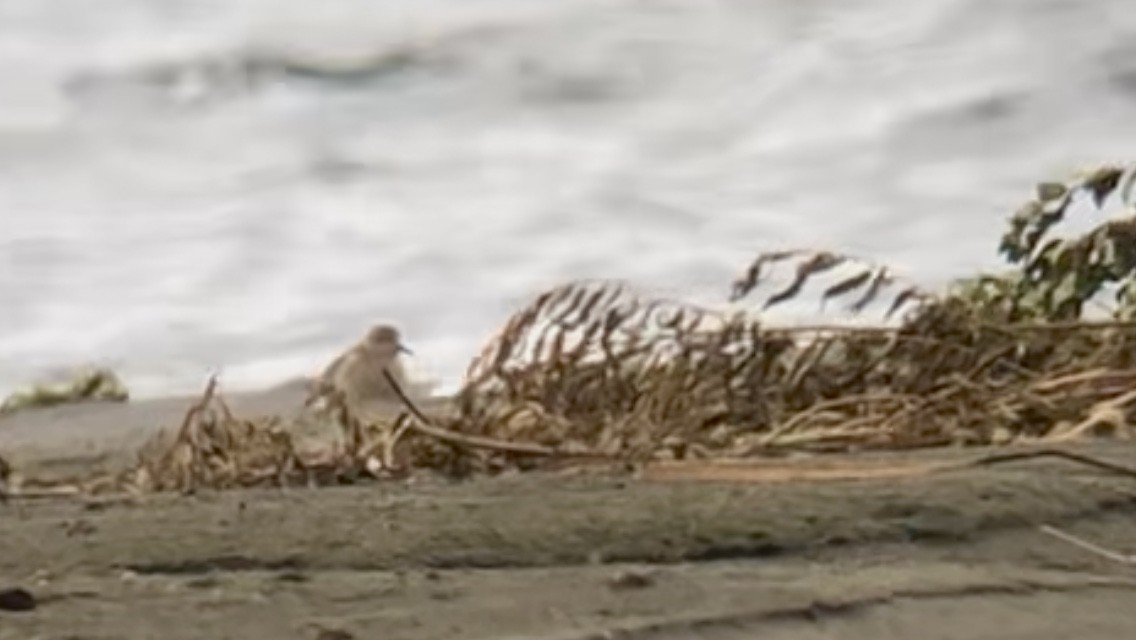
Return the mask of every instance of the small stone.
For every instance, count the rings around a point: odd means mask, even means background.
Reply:
[[[97,531],[97,527],[87,520],[81,519],[61,523],[67,537],[86,536],[93,534]]]
[[[285,571],[275,575],[275,580],[279,582],[296,583],[305,583],[311,580],[310,576],[304,573],[297,571]]]
[[[4,589],[0,591],[0,611],[19,612],[26,612],[36,609],[37,603],[33,595],[24,589],[18,588]]]
[[[1003,426],[996,426],[990,436],[991,444],[1000,446],[1009,444],[1014,440],[1015,436],[1014,432]]]
[[[637,589],[646,588],[654,585],[655,581],[653,576],[645,572],[629,570],[616,572],[607,582],[609,588],[616,590]]]

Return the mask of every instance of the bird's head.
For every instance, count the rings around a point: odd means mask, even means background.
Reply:
[[[376,325],[369,330],[366,336],[365,341],[368,346],[376,351],[394,356],[400,353],[412,354],[412,351],[405,346],[401,341],[400,335],[397,329],[390,325]]]

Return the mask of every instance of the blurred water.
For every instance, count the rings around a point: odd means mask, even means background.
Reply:
[[[313,371],[377,320],[400,324],[423,369],[453,384],[480,344],[515,306],[546,287],[571,278],[620,277],[664,293],[701,300],[725,300],[729,283],[756,251],[800,245],[836,248],[881,259],[928,285],[995,262],[994,247],[1005,217],[1040,177],[1061,177],[1081,164],[1132,159],[1136,120],[1136,10],[1124,0],[555,0],[337,0],[18,0],[0,2],[0,392],[54,368],[91,360],[118,368],[137,396],[197,390],[209,371],[221,367],[227,389],[257,387]]]

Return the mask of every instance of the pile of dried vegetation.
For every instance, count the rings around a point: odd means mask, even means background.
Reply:
[[[848,312],[857,315],[876,302],[887,302],[885,319],[899,317],[891,326],[765,326],[752,310],[719,312],[683,303],[638,297],[611,283],[575,283],[550,291],[513,316],[472,364],[452,428],[481,435],[624,458],[750,456],[792,450],[894,449],[952,444],[988,444],[1097,435],[1129,437],[1136,399],[1136,214],[1131,198],[1136,167],[1101,167],[1067,184],[1047,183],[1012,217],[999,249],[1008,269],[957,281],[940,294],[902,283],[889,268],[829,251],[782,251],[760,254],[733,286],[729,298],[736,304],[756,297],[772,267],[789,262],[795,269],[788,285],[758,299],[763,309],[803,296],[809,282],[843,269],[844,274],[819,292],[820,303],[849,299]],[[1057,232],[1078,206],[1096,216],[1111,202],[1124,209],[1082,234],[1065,237]]]
[[[315,454],[299,455],[287,427],[278,420],[232,416],[212,384],[178,431],[146,446],[135,469],[111,483],[146,491],[279,484],[327,484],[429,469],[455,475],[594,460],[633,463],[662,459],[740,458],[800,451],[820,452],[1059,440],[1086,436],[1131,437],[1136,400],[1136,219],[1132,196],[1136,167],[1109,166],[1089,171],[1067,184],[1045,183],[1011,218],[998,250],[1007,269],[956,281],[940,293],[902,282],[889,268],[831,251],[793,250],[760,254],[733,285],[721,310],[644,296],[615,281],[573,282],[546,292],[510,317],[471,364],[451,412],[429,418],[406,399],[406,411],[393,421],[366,423],[342,402],[331,402],[333,420],[342,430],[341,446]],[[820,304],[846,300],[853,316],[878,303],[887,309],[878,325],[774,326],[762,323],[762,310],[804,296],[810,284],[844,273],[819,291]],[[1114,212],[1083,234],[1058,233],[1079,208],[1089,215]],[[790,265],[789,285],[761,296],[771,270]]]

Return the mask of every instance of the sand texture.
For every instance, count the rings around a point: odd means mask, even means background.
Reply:
[[[1136,552],[1136,480],[1060,459],[1025,460],[981,468],[925,471],[982,455],[982,450],[956,450],[770,462],[765,470],[707,479],[670,471],[637,478],[604,473],[533,473],[455,483],[428,479],[316,490],[298,489],[144,496],[138,499],[13,499],[0,507],[0,588],[24,587],[38,600],[36,611],[0,614],[0,640],[34,638],[782,638],[870,637],[875,638],[1119,638],[1136,633],[1136,569],[1048,535],[1037,527],[1049,525],[1119,551]],[[44,469],[63,463],[66,444],[82,440],[93,457],[71,456],[71,465],[110,464],[111,452],[181,414],[182,399],[126,405],[74,406],[8,417],[0,426],[0,452]],[[295,389],[284,388],[232,400],[244,410],[285,408],[296,399]],[[1136,458],[1136,446],[1111,443],[1066,448],[1123,464]]]

